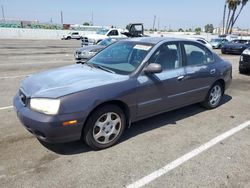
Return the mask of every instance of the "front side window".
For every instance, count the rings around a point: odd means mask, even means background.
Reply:
[[[204,47],[196,44],[184,44],[184,47],[186,55],[186,62],[187,66],[194,65],[198,65],[202,64],[209,63],[213,62],[213,56],[211,52]]]
[[[181,53],[179,45],[177,43],[173,43],[171,44],[165,44],[159,47],[153,55],[150,60],[150,63],[156,63],[161,65],[163,70],[167,70],[179,68],[181,65]]]
[[[91,59],[88,62],[94,65],[99,65],[111,70],[118,74],[129,74],[133,72],[141,63],[151,49],[152,48],[152,44],[138,42],[126,41],[121,41],[123,42],[118,42],[111,45],[104,49]]]

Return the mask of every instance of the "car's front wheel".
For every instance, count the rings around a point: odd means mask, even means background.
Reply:
[[[245,68],[239,67],[239,70],[240,74],[245,74],[247,71]]]
[[[224,94],[224,89],[221,83],[220,82],[216,82],[211,88],[208,93],[205,100],[204,100],[202,104],[204,104],[202,105],[208,109],[212,109],[218,107]]]
[[[123,132],[125,127],[126,121],[124,113],[118,106],[114,105],[106,105],[99,108],[92,113],[88,119],[84,128],[83,135],[84,140],[87,144],[88,145],[94,149],[104,149],[109,147],[117,143]]]

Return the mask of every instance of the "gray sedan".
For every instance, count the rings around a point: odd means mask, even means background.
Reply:
[[[97,53],[103,49],[107,46],[117,41],[118,40],[111,38],[107,38],[109,39],[104,39],[95,45],[84,46],[81,48],[76,49],[75,54],[75,59],[77,62],[78,63],[85,62],[87,61]]]
[[[232,68],[230,63],[225,61],[202,44],[194,41],[166,38],[152,38],[148,37],[129,39],[117,42],[104,49],[86,63],[72,65],[36,74],[27,78],[22,82],[20,90],[14,98],[14,104],[18,117],[27,130],[32,133],[39,139],[48,142],[65,142],[82,139],[90,146],[95,149],[103,149],[116,144],[127,126],[129,127],[131,123],[148,117],[195,103],[200,103],[208,109],[212,109],[218,107],[225,91],[231,83],[232,75]]]

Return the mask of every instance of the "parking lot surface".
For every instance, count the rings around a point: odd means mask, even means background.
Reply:
[[[0,130],[0,187],[125,187],[170,163],[221,134],[245,122],[250,120],[250,76],[238,74],[238,66],[239,56],[231,55],[222,55],[222,57],[230,61],[233,66],[233,81],[231,87],[227,90],[221,106],[213,110],[206,110],[198,104],[192,105],[181,109],[166,113],[132,124],[131,128],[126,130],[121,142],[110,148],[100,151],[92,151],[80,141],[63,144],[46,144],[39,141],[22,127],[12,107],[12,98],[18,90],[21,80],[28,75],[45,70],[75,63],[73,58],[74,48],[80,47],[80,41],[10,40],[0,40],[0,117],[1,121]],[[250,187],[250,125],[217,144],[149,183],[144,187]],[[219,50],[215,51],[221,55]]]

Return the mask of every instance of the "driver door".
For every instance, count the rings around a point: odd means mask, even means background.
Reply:
[[[155,52],[152,56],[149,61],[151,63],[157,63],[161,65],[163,70],[161,73],[155,74],[146,74],[143,72],[138,76],[137,81],[137,115],[138,119],[139,119],[166,111],[176,108],[185,104],[185,79],[185,70],[182,64],[182,56],[180,44],[179,42],[169,42],[160,46]]]

